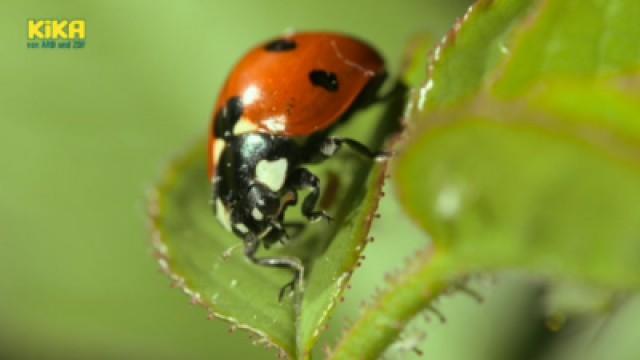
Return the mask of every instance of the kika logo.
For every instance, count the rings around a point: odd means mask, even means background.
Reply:
[[[78,19],[71,20],[49,19],[29,19],[27,23],[28,27],[28,37],[27,48],[48,48],[77,49],[85,47],[86,33],[86,21]]]

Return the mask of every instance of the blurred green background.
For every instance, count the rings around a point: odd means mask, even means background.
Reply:
[[[0,59],[0,168],[0,354],[0,358],[79,359],[196,359],[275,358],[275,353],[252,345],[246,333],[228,335],[228,326],[220,321],[207,321],[204,309],[194,306],[159,272],[151,253],[145,215],[145,192],[171,156],[205,132],[218,89],[236,59],[251,45],[289,29],[337,30],[355,34],[375,44],[386,56],[390,69],[398,69],[407,42],[415,33],[428,32],[440,37],[464,10],[468,0],[342,1],[122,1],[10,1],[0,4],[0,36],[4,54]],[[604,358],[615,348],[620,359],[639,350],[633,339],[633,319],[640,319],[640,305],[628,305],[609,318],[584,320],[588,325],[569,326],[561,331],[566,346],[537,347],[557,341],[545,329],[540,313],[540,287],[508,274],[495,283],[482,278],[476,285],[487,301],[481,305],[459,294],[444,300],[440,309],[448,315],[444,326],[431,319],[426,340],[420,340],[425,325],[422,319],[407,333],[406,344],[416,338],[428,359]],[[413,250],[424,247],[428,239],[415,230],[388,195],[382,205],[383,218],[374,225],[375,242],[366,250],[367,258],[323,340],[333,343],[345,319],[354,318],[360,302],[382,283],[383,273],[399,266]],[[31,18],[81,18],[87,21],[86,49],[27,49],[27,22]],[[390,352],[390,358],[407,358],[410,353]]]

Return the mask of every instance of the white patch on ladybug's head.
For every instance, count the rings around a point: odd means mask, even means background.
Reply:
[[[213,161],[214,165],[218,165],[220,157],[223,150],[226,145],[225,141],[222,139],[215,139],[215,140],[212,144]]]
[[[240,232],[241,234],[245,234],[249,232],[249,231],[248,227],[245,224],[241,223],[235,223],[234,226],[234,228]]]
[[[226,207],[224,205],[220,199],[216,199],[216,216],[221,224],[227,231],[231,231],[231,228],[230,213]]]
[[[260,221],[264,219],[264,214],[256,207],[255,206],[252,210],[251,214],[254,219],[258,221]]]
[[[284,184],[286,178],[288,163],[284,157],[273,161],[265,160],[260,160],[257,165],[256,170],[256,180],[265,185],[274,192],[280,190]]]
[[[263,123],[268,130],[273,133],[279,133],[284,132],[284,131],[286,127],[286,123],[287,119],[285,115],[278,115],[264,120]]]
[[[257,125],[245,117],[241,117],[236,123],[233,129],[233,134],[236,135],[253,132],[258,128]]]

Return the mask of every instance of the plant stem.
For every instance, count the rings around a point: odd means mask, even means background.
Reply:
[[[348,329],[329,357],[334,360],[347,359],[372,359],[379,358],[386,348],[396,340],[406,325],[412,318],[431,304],[433,300],[453,284],[461,273],[452,263],[446,253],[429,248],[413,258],[405,269],[391,280],[387,289],[377,297],[373,304],[365,308],[362,314],[352,327]]]

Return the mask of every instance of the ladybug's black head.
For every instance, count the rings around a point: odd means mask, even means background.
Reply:
[[[228,227],[235,233],[242,236],[251,233],[261,238],[281,226],[287,207],[296,202],[296,195],[289,182],[290,173],[298,166],[297,158],[300,152],[293,140],[283,137],[260,133],[247,133],[228,138],[219,160],[216,173],[219,182],[214,189],[214,196],[224,202],[221,207],[226,212],[226,216],[217,215],[224,225],[224,218],[228,219]]]

